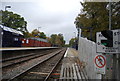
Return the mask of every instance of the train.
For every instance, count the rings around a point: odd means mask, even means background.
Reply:
[[[22,42],[21,41],[20,37],[21,38],[23,38],[23,34],[19,31],[16,30],[9,27],[4,26],[0,25],[1,34],[0,32],[1,35],[2,47],[20,47]]]
[[[25,47],[51,47],[51,44],[45,39],[33,37],[29,38],[22,38],[22,46]]]
[[[0,39],[2,43],[2,47],[51,47],[51,45],[48,41],[48,40],[40,38],[32,37],[28,38],[24,38],[24,36],[21,32],[16,30],[12,28],[1,25],[0,24],[0,28],[1,34],[0,32],[1,36],[0,34],[1,38],[0,36],[1,39]]]

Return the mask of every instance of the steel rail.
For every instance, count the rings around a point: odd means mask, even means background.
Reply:
[[[4,65],[2,63],[2,67],[0,67],[0,68],[4,68],[10,66],[24,62],[28,61],[32,59],[34,59],[38,57],[45,56],[43,55],[38,55],[34,56],[30,58],[25,59],[21,61],[8,64]],[[22,59],[25,57],[21,58]]]
[[[61,61],[63,59],[65,52],[64,52],[60,59],[59,59],[55,65],[47,76],[44,80],[45,81],[47,81],[48,80],[55,69]]]
[[[52,56],[48,57],[43,60],[42,60],[39,62],[28,68],[14,76],[7,80],[8,81],[10,81],[16,78],[30,70],[36,66],[48,60],[53,57],[57,54],[61,52],[63,50],[60,50],[58,51],[54,54]]]
[[[19,62],[13,62],[13,63],[9,63],[5,65],[3,63],[2,66],[0,68],[4,68],[12,65],[18,64],[47,54],[41,54],[41,55],[38,55],[37,53],[32,53],[28,55],[16,56],[16,57],[9,58],[4,61],[5,63],[6,61],[11,61],[17,59],[17,60],[23,59],[23,60],[19,61]],[[24,58],[29,56],[30,58],[24,59]],[[33,56],[33,57],[30,57],[30,56]],[[34,55],[36,55],[34,56]],[[44,52],[45,53],[45,52]]]
[[[37,55],[37,53],[29,53],[25,55],[13,56],[15,57],[13,57],[0,60],[0,62],[3,62],[12,60],[21,58],[29,56],[33,56],[33,54]],[[40,53],[45,53],[43,51]],[[47,50],[48,50],[48,49],[47,48]],[[49,49],[49,51],[50,51],[50,50]]]
[[[31,56],[36,53],[30,53],[30,54],[18,56],[13,57],[4,59],[2,60],[0,60],[0,62],[4,62],[12,60],[21,58],[29,56]]]

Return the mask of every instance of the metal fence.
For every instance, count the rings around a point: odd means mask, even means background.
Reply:
[[[86,39],[88,38],[84,38],[80,37],[79,40],[78,50],[79,52],[79,58],[82,63],[83,69],[85,73],[88,77],[88,79],[102,79],[100,80],[109,79],[115,79],[120,80],[120,54],[104,54],[104,55],[106,58],[106,65],[104,70],[105,72],[105,74],[101,74],[96,71],[96,68],[94,63],[94,59],[97,54],[98,56],[98,53],[96,53],[96,43],[89,40]]]

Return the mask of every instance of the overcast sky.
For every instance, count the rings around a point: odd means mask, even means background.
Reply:
[[[81,9],[80,1],[82,0],[36,0],[23,2],[23,0],[18,2],[12,2],[15,0],[8,2],[10,1],[4,2],[4,0],[2,2],[2,9],[4,10],[6,5],[10,5],[11,7],[9,10],[7,7],[7,10],[12,11],[15,13],[19,14],[20,15],[25,18],[25,19],[27,22],[27,28],[29,32],[30,32],[35,29],[38,29],[38,27],[42,27],[39,30],[43,32],[45,32],[46,35],[49,36],[52,34],[55,34],[62,33],[66,41],[67,44],[71,38],[74,37],[75,37],[75,33],[74,33],[75,31],[77,35],[77,31],[75,26],[74,23],[76,17],[80,12],[80,7]]]

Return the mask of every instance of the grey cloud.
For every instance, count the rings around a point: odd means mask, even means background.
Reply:
[[[60,12],[54,12],[46,11],[42,5],[44,4],[39,5],[35,3],[29,2],[9,2],[7,3],[2,3],[2,7],[4,10],[4,6],[7,5],[11,5],[11,9],[9,9],[9,10],[14,12],[23,16],[28,23],[28,26],[27,27],[30,32],[34,29],[38,28],[39,27],[43,27],[39,30],[46,32],[45,33],[50,36],[51,34],[56,33],[56,34],[61,33],[65,36],[65,40],[67,41],[67,44],[70,39],[71,38],[75,36],[73,32],[77,31],[76,30],[74,23],[74,20],[78,13],[79,13],[79,8],[80,10],[79,6],[77,9],[76,7],[71,10],[68,12],[62,12],[58,10]],[[75,6],[74,4],[73,8]]]

